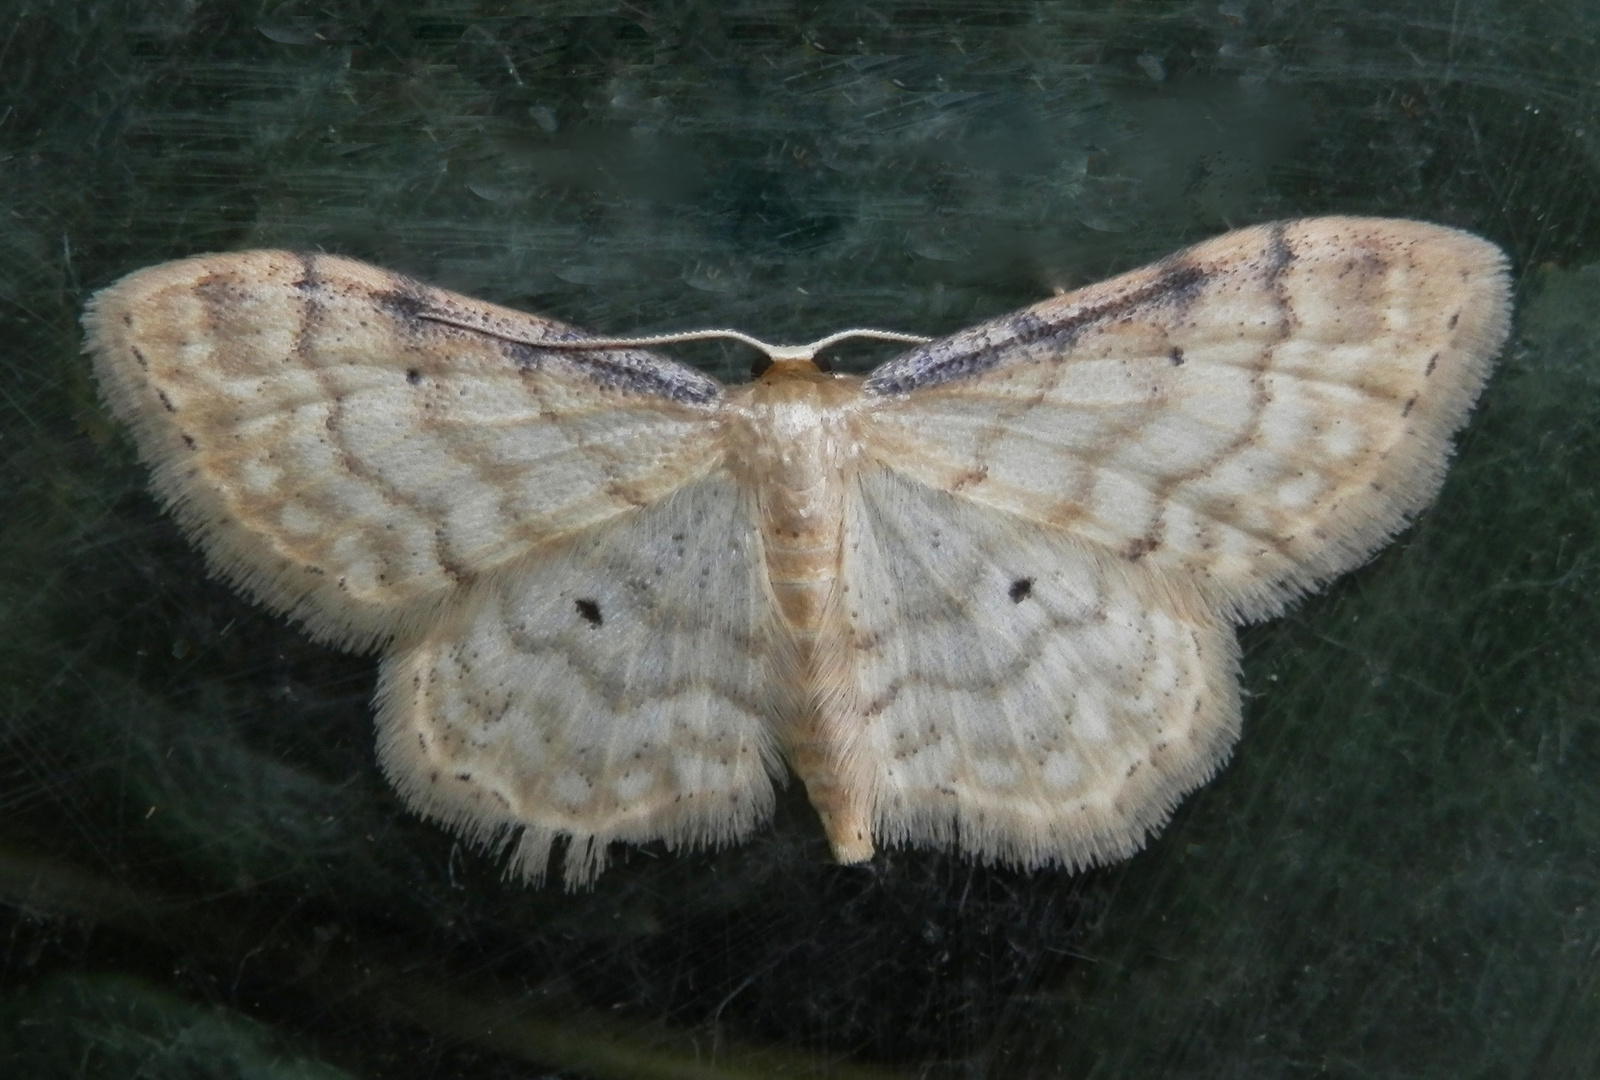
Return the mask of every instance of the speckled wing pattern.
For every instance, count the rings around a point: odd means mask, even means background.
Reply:
[[[1453,433],[1463,424],[1510,326],[1505,258],[1493,244],[1456,230],[1406,220],[1321,218],[1237,230],[1145,268],[920,347],[871,373],[864,388],[886,401],[874,414],[884,456],[902,474],[999,510],[1052,526],[1153,569],[1191,578],[1220,612],[1251,619],[1271,616],[1290,598],[1359,563],[1433,498],[1443,478]]]
[[[84,318],[102,392],[114,414],[132,428],[156,490],[204,545],[218,571],[335,644],[366,646],[431,619],[465,581],[510,562],[547,538],[579,530],[651,502],[712,468],[717,450],[710,417],[723,390],[715,381],[660,356],[634,351],[595,353],[541,350],[528,342],[582,336],[567,326],[449,294],[348,259],[257,250],[193,258],[140,270],[94,298]]]
[[[980,856],[1014,863],[1086,865],[1128,855],[1225,759],[1239,730],[1234,636],[1226,624],[1275,615],[1289,599],[1362,562],[1437,493],[1451,446],[1509,329],[1505,259],[1494,245],[1457,231],[1409,221],[1326,218],[1237,230],[1146,268],[917,348],[871,373],[864,390],[878,401],[866,452],[884,473],[859,485],[858,526],[844,560],[851,673],[842,676],[871,790],[874,833],[918,843],[951,843]],[[875,598],[900,597],[903,617],[887,617]]]
[[[792,678],[766,596],[751,493],[721,477],[705,477],[624,519],[613,520],[539,552],[512,573],[487,576],[426,635],[391,652],[384,662],[378,694],[380,762],[411,805],[479,840],[516,836],[512,866],[529,877],[542,876],[555,838],[569,838],[563,871],[570,882],[588,882],[604,867],[609,842],[666,840],[671,845],[722,843],[741,837],[770,815],[773,793],[769,772],[781,769],[769,722],[783,708],[783,687]]]
[[[543,876],[551,838],[563,832],[574,840],[565,868],[569,882],[591,880],[611,839],[707,842],[739,836],[770,807],[772,745],[764,699],[779,682],[764,595],[750,499],[709,478],[718,453],[714,420],[723,387],[693,370],[645,352],[544,351],[529,342],[579,336],[569,327],[464,298],[338,257],[267,251],[200,257],[141,270],[94,298],[85,320],[104,397],[133,431],[158,493],[205,549],[213,569],[326,639],[348,646],[388,645],[379,690],[380,761],[412,805],[486,843],[516,838],[515,865],[531,879]],[[701,568],[715,573],[716,611],[700,611]],[[722,661],[711,676],[694,657],[705,650]],[[669,587],[648,596],[658,573]]]
[[[849,632],[840,654],[853,658],[848,693],[856,741],[849,759],[862,762],[861,788],[873,792],[872,832],[879,841],[955,847],[986,859],[1027,866],[1057,863],[1083,867],[1127,856],[1165,820],[1176,797],[1206,780],[1239,734],[1235,636],[1197,597],[1106,552],[1034,523],[1015,519],[883,469],[864,474],[848,518],[842,614]]]
[[[197,257],[136,272],[92,299],[84,319],[102,393],[153,470],[153,485],[221,574],[334,644],[385,650],[378,697],[380,762],[410,805],[484,843],[511,843],[514,872],[538,880],[562,836],[568,885],[593,881],[613,840],[698,846],[736,841],[768,816],[783,754],[805,783],[840,860],[866,859],[880,842],[945,845],[987,861],[1081,867],[1131,854],[1226,757],[1240,729],[1233,622],[1263,617],[1367,557],[1434,496],[1459,429],[1508,330],[1505,259],[1494,245],[1455,230],[1406,221],[1325,217],[1231,232],[1148,267],[910,350],[861,380],[786,360],[756,383],[730,389],[664,357],[629,347],[554,348],[590,335],[332,256],[255,252]]]

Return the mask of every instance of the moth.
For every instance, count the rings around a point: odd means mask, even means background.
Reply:
[[[592,883],[616,841],[696,848],[738,841],[768,818],[787,767],[802,781],[839,862],[860,863],[885,844],[948,847],[989,863],[1080,868],[1130,856],[1227,757],[1241,730],[1235,623],[1262,619],[1368,557],[1436,495],[1453,445],[1509,331],[1509,274],[1497,246],[1461,231],[1412,221],[1331,217],[1274,223],[1228,233],[1121,276],[910,348],[863,378],[821,371],[814,347],[776,348],[754,382],[730,387],[639,345],[453,294],[346,258],[265,250],[206,255],[139,270],[91,298],[83,321],[105,405],[129,428],[157,492],[221,577],[334,646],[383,652],[376,705],[380,765],[410,807],[479,843],[509,850],[511,872],[539,881],[560,838],[568,887]]]

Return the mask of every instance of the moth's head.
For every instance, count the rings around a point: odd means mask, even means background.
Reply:
[[[832,379],[831,363],[824,358],[800,355],[798,348],[795,355],[784,355],[776,349],[774,354],[763,355],[753,362],[751,368],[752,377],[766,384],[774,384],[786,381],[822,381]]]
[[[751,375],[763,385],[800,382],[822,382],[836,379],[849,381],[850,377],[833,374],[831,362],[818,354],[841,341],[856,338],[916,344],[925,344],[932,339],[918,335],[867,328],[855,328],[835,332],[808,344],[793,346],[773,345],[735,331],[710,331],[707,336],[732,337],[760,350],[763,356],[752,364]]]

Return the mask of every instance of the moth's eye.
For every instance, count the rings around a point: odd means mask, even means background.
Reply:
[[[752,362],[750,369],[750,374],[752,378],[760,378],[772,367],[773,361],[770,356],[762,355]]]
[[[831,373],[833,369],[832,361],[822,356],[817,356],[812,359],[814,364],[822,373]]]

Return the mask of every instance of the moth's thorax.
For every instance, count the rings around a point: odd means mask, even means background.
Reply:
[[[824,374],[808,362],[779,362],[759,380],[731,391],[728,464],[734,475],[756,493],[763,544],[772,588],[782,615],[803,640],[814,633],[837,572],[846,491],[855,469],[859,440],[853,426],[861,403],[860,378]]]

